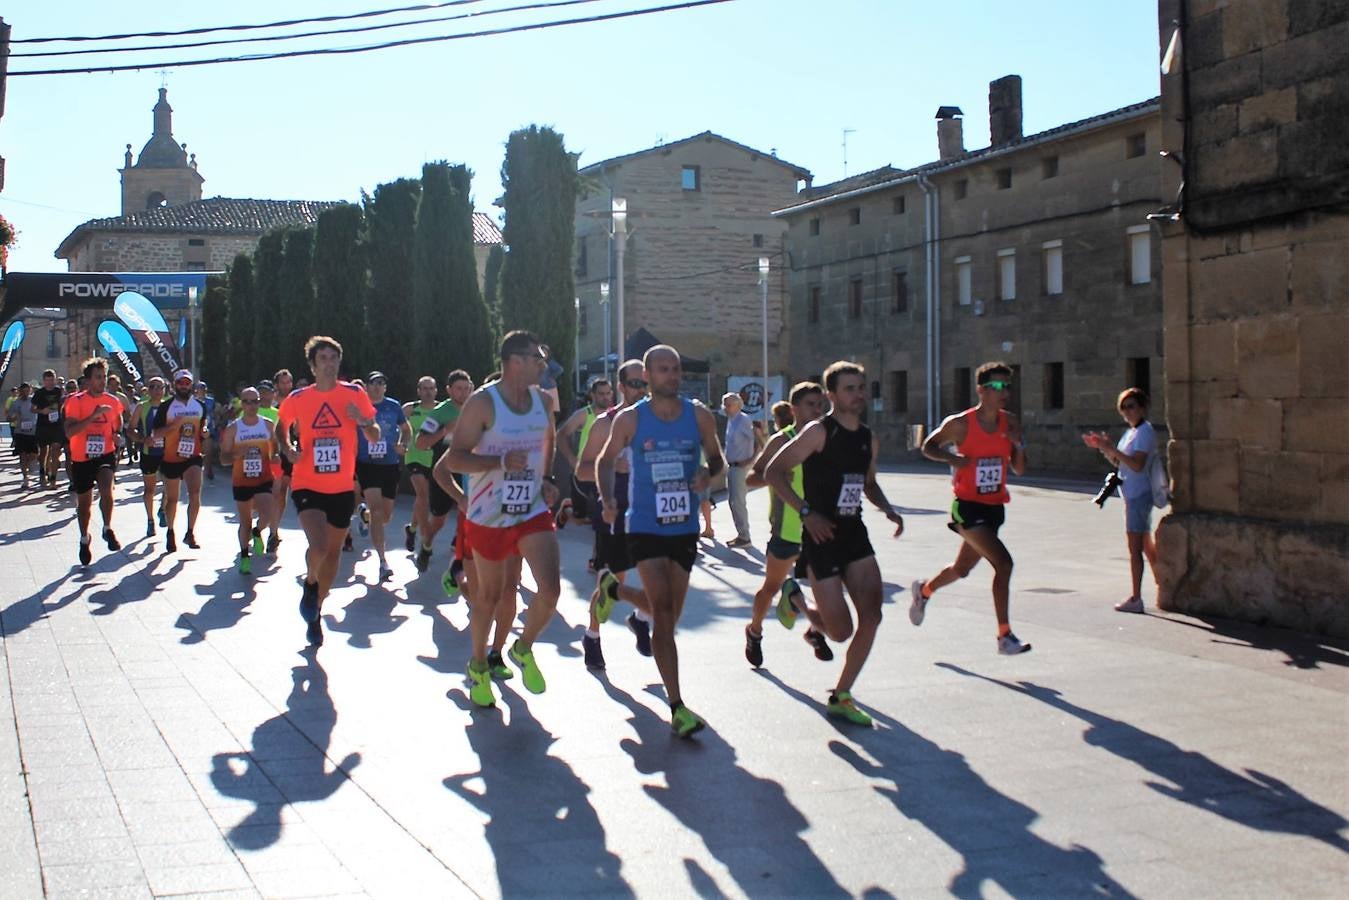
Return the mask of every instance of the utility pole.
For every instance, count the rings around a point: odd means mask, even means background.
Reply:
[[[848,135],[856,132],[856,129],[844,128],[842,132],[843,171],[843,177],[847,178],[848,164],[847,148],[848,146]]]

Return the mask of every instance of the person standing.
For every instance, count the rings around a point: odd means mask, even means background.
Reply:
[[[247,387],[240,392],[241,414],[225,427],[219,443],[222,464],[232,464],[232,489],[237,511],[240,553],[238,561],[239,573],[246,575],[251,574],[251,557],[264,552],[259,528],[273,519],[272,501],[273,464],[277,454],[274,423],[260,415],[261,397],[257,388]],[[253,527],[254,512],[259,522],[259,527]]]
[[[366,392],[375,410],[376,423],[380,433],[378,440],[369,441],[359,432],[356,473],[363,500],[361,513],[364,521],[368,519],[371,541],[379,560],[378,581],[392,580],[393,572],[386,558],[386,529],[392,519],[402,470],[401,461],[411,441],[412,433],[402,405],[396,400],[386,396],[387,380],[383,372],[371,371],[365,379]]]
[[[11,425],[13,452],[18,456],[21,469],[22,481],[21,490],[26,491],[30,488],[29,471],[38,457],[39,447],[37,439],[38,414],[34,408],[30,385],[26,382],[19,385],[16,395],[7,408],[7,417]],[[43,477],[39,469],[39,484]]]
[[[81,564],[87,566],[92,560],[89,528],[92,509],[92,488],[97,484],[103,525],[102,536],[110,553],[121,548],[111,526],[113,510],[113,480],[124,409],[117,398],[105,392],[107,369],[106,359],[93,357],[85,361],[83,369],[88,387],[67,397],[62,410],[63,427],[71,446],[71,483],[76,499],[80,539],[78,555]]]
[[[726,455],[728,466],[728,499],[737,536],[726,543],[728,548],[748,547],[752,544],[747,507],[748,480],[749,469],[754,459],[756,444],[752,420],[743,410],[743,400],[738,393],[729,392],[722,397],[722,408],[727,418],[726,433]]]
[[[159,407],[152,421],[151,438],[164,440],[164,457],[159,469],[164,479],[166,543],[166,552],[176,552],[175,522],[181,486],[187,487],[187,526],[183,541],[189,548],[198,549],[194,529],[201,503],[203,448],[207,417],[205,406],[193,395],[195,383],[190,370],[180,369],[174,375],[174,396]]]

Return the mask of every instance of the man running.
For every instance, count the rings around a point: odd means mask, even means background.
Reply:
[[[143,481],[143,499],[146,515],[146,537],[155,536],[154,502],[164,455],[164,439],[153,437],[152,421],[164,399],[166,383],[160,376],[153,376],[147,384],[148,397],[135,408],[133,428],[133,438],[141,447],[139,466]],[[163,523],[164,509],[161,500],[160,515]]]
[[[532,652],[533,643],[553,616],[560,592],[559,551],[551,508],[557,497],[557,488],[543,474],[552,470],[555,436],[552,401],[537,385],[547,361],[537,336],[518,329],[507,334],[501,344],[502,379],[473,393],[454,426],[449,465],[453,471],[469,475],[468,496],[469,505],[464,526],[475,559],[477,576],[470,613],[472,657],[468,665],[471,701],[481,707],[495,705],[490,666],[486,656],[488,638],[501,597],[511,581],[514,558],[521,557],[530,565],[538,590],[530,603],[521,637],[509,648],[508,656],[521,669],[525,686],[531,693],[543,693],[547,685]]]
[[[274,518],[272,509],[273,463],[277,455],[274,423],[260,415],[261,395],[257,388],[247,387],[240,393],[241,414],[224,428],[219,445],[222,464],[232,464],[232,488],[237,510],[240,553],[238,561],[239,572],[244,575],[251,575],[251,557],[264,552],[259,529]],[[255,528],[253,521],[255,510],[259,525]]]
[[[160,405],[152,420],[151,437],[164,440],[164,456],[159,470],[164,479],[166,552],[176,552],[175,522],[181,488],[185,483],[187,490],[187,526],[183,541],[189,548],[199,549],[193,530],[200,510],[202,482],[203,444],[206,427],[206,408],[193,394],[195,383],[192,373],[185,368],[174,373],[173,397]]]
[[[22,482],[21,490],[26,491],[30,488],[29,471],[39,454],[39,447],[37,437],[38,414],[34,407],[30,384],[25,382],[18,386],[17,393],[7,410],[7,417],[11,424],[13,452],[18,456],[21,468]],[[39,470],[39,485],[44,477]]]
[[[283,455],[292,462],[293,500],[308,546],[300,612],[308,624],[307,638],[314,647],[322,644],[321,607],[335,579],[343,545],[356,504],[353,488],[357,442],[353,429],[359,426],[368,442],[381,439],[372,403],[362,389],[338,380],[343,348],[334,338],[319,335],[311,337],[303,348],[315,380],[313,385],[290,394],[282,401],[275,433]],[[292,425],[300,436],[298,446],[291,440]]]
[[[279,533],[280,522],[285,512],[286,499],[290,490],[293,464],[283,451],[280,455],[279,463],[280,473],[275,477],[274,488],[274,515],[266,548],[268,554],[273,555],[277,553],[281,539]],[[292,393],[294,384],[293,376],[289,369],[283,368],[275,372],[272,380],[275,390],[275,407],[279,415],[279,406]],[[277,435],[279,447],[283,439],[294,440],[296,436],[293,429],[289,435]]]
[[[432,464],[445,452],[446,444],[452,437],[474,387],[472,379],[465,370],[457,369],[447,375],[447,399],[436,405],[430,413],[422,418],[421,425],[414,432],[414,439],[417,450],[431,454]],[[412,531],[405,530],[409,552],[413,551],[418,535],[421,543],[416,552],[415,563],[419,572],[425,572],[429,566],[434,538],[445,524],[448,515],[455,505],[455,498],[443,489],[436,479],[430,479],[427,485],[427,514],[424,522],[418,522]]]
[[[763,665],[762,627],[766,614],[800,554],[802,531],[800,516],[795,509],[787,505],[776,492],[770,491],[769,523],[771,536],[766,547],[764,582],[754,596],[751,621],[745,628],[745,656],[755,669]],[[824,388],[813,382],[800,382],[791,389],[790,402],[780,401],[772,406],[772,413],[779,426],[779,431],[770,438],[753,464],[746,480],[749,488],[766,486],[765,473],[768,465],[777,453],[808,424],[820,418],[823,412]],[[833,655],[822,635],[808,628],[807,639],[823,659],[832,659]],[[803,470],[799,465],[791,468],[790,481],[793,490],[800,496],[804,491]]]
[[[202,466],[204,474],[208,480],[214,481],[214,470],[213,459],[218,441],[220,424],[217,419],[216,399],[208,394],[208,385],[203,381],[197,381],[194,387],[194,396],[205,410],[205,426],[203,430],[200,450],[203,461]]]
[[[583,519],[591,517],[596,505],[593,468],[588,472],[578,471],[578,459],[584,454],[593,427],[598,417],[613,405],[614,393],[612,385],[605,378],[594,378],[589,385],[587,403],[568,417],[558,429],[558,449],[567,462],[567,468],[571,476],[571,514]],[[576,450],[572,449],[572,434],[578,434]]]
[[[78,555],[81,565],[87,566],[92,560],[90,526],[93,486],[98,484],[100,512],[103,524],[102,536],[110,553],[119,550],[120,545],[111,527],[113,507],[113,480],[122,421],[125,412],[119,400],[106,392],[107,361],[94,356],[85,361],[83,369],[88,387],[70,396],[63,405],[64,429],[71,442],[71,484],[76,497],[80,538]]]
[[[362,496],[361,521],[369,526],[371,541],[379,560],[378,581],[392,580],[393,572],[387,561],[385,542],[386,528],[392,519],[401,473],[401,460],[411,442],[412,432],[402,406],[397,400],[386,397],[387,379],[381,371],[371,371],[365,379],[366,392],[375,410],[380,436],[378,440],[369,441],[359,432],[356,474]]]
[[[922,444],[923,456],[951,466],[954,495],[949,528],[963,539],[954,562],[931,579],[912,582],[909,617],[915,627],[923,623],[927,604],[935,591],[968,575],[982,557],[994,568],[992,587],[994,609],[998,627],[997,649],[1000,654],[1015,655],[1032,650],[1031,644],[1020,642],[1011,630],[1009,618],[1010,580],[1013,568],[1012,556],[998,536],[1010,497],[1006,484],[1008,469],[1019,476],[1025,472],[1026,458],[1020,420],[1006,411],[1013,373],[1005,362],[987,362],[976,370],[978,406],[948,417]]]
[[[670,703],[673,729],[680,737],[688,737],[705,727],[705,721],[686,707],[681,695],[675,630],[681,614],[698,545],[697,495],[725,465],[712,412],[678,395],[683,371],[680,356],[672,346],[657,345],[646,352],[643,362],[651,396],[620,412],[597,462],[599,495],[607,522],[617,522],[616,469],[619,456],[629,449],[629,507],[626,512],[627,550],[636,566],[652,613],[652,650]],[[700,447],[706,458],[706,467],[698,465]]]
[[[61,422],[61,412],[64,394],[53,369],[45,369],[42,374],[42,384],[33,393],[33,407],[38,417],[36,431],[39,454],[40,484],[55,486],[61,462],[61,454],[67,438]]]
[[[420,377],[417,384],[417,400],[403,405],[404,414],[413,433],[413,440],[404,455],[404,460],[414,491],[412,521],[404,525],[405,547],[408,553],[415,553],[417,549],[416,536],[419,531],[424,533],[428,531],[428,512],[432,469],[436,461],[433,449],[422,450],[417,447],[417,440],[422,428],[436,408],[438,388],[435,378],[429,375]]]

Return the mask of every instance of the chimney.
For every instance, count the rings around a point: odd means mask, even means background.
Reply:
[[[995,148],[1019,140],[1022,136],[1022,87],[1020,75],[1008,75],[989,83],[990,146]]]
[[[943,162],[964,155],[962,111],[956,106],[941,106],[936,113],[939,160]]]

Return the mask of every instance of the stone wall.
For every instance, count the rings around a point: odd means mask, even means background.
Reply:
[[[91,232],[73,252],[68,260],[68,271],[83,272],[144,272],[223,271],[239,252],[253,253],[260,234],[221,235],[161,234],[134,232]]]

